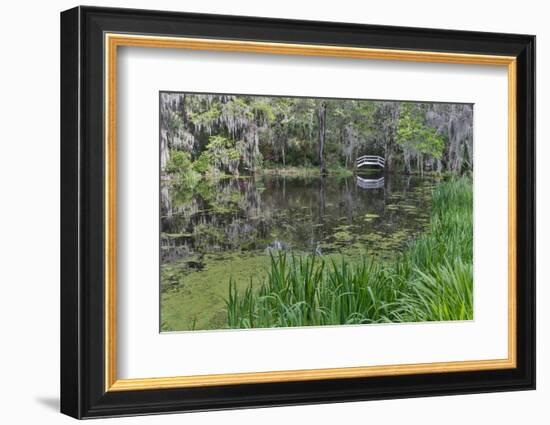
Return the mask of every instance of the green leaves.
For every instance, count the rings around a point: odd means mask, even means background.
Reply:
[[[175,150],[171,150],[170,154],[170,158],[166,165],[165,169],[166,173],[170,174],[174,174],[187,169],[191,166],[190,154],[186,152]]]
[[[201,155],[197,160],[197,169],[207,173],[210,169],[220,170],[226,172],[233,173],[237,172],[240,161],[240,154],[237,149],[235,140],[223,136],[218,135],[214,136],[210,136],[208,145]]]
[[[421,110],[418,105],[404,104],[401,113],[398,123],[396,135],[396,142],[404,148],[419,154],[425,154],[438,159],[442,157],[444,146],[444,140],[442,136],[438,134],[436,129],[428,126],[425,122],[425,112]]]
[[[209,108],[204,110],[194,111],[189,112],[189,119],[196,127],[201,128],[210,128],[219,120],[221,113],[221,108],[219,104],[215,103]]]

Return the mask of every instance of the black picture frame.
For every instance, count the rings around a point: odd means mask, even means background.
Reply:
[[[61,13],[61,412],[76,418],[82,418],[320,403],[535,389],[535,37],[530,35],[505,34],[259,18],[123,9],[77,7]],[[104,177],[105,173],[103,136],[104,132],[104,32],[131,33],[285,43],[298,43],[408,50],[514,56],[517,60],[517,367],[512,369],[288,382],[111,392],[105,392],[104,291]]]

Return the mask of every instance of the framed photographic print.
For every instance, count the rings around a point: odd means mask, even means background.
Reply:
[[[535,387],[535,137],[534,132],[535,36],[119,9],[79,7],[61,13],[61,192],[62,196],[61,359],[61,412],[79,418],[529,389]]]

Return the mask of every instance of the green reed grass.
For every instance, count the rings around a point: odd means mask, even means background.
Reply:
[[[383,263],[364,257],[359,263],[349,264],[343,256],[339,262],[314,255],[300,256],[283,253],[272,255],[267,277],[256,290],[251,283],[243,293],[239,293],[233,280],[229,281],[229,296],[226,301],[229,328],[247,328],[309,326],[393,322],[443,321],[450,320],[471,320],[473,316],[473,276],[472,255],[473,249],[472,180],[465,177],[445,182],[436,187],[432,195],[432,209],[429,231],[411,243],[406,250],[390,263]]]

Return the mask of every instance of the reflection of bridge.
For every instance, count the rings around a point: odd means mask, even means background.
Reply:
[[[373,155],[365,155],[357,158],[356,162],[356,166],[357,168],[361,167],[365,165],[374,165],[383,168],[385,167],[385,159],[379,156]]]
[[[384,177],[374,178],[367,178],[356,176],[356,182],[358,187],[365,189],[375,189],[384,188]],[[356,163],[356,169],[366,165],[372,165],[383,168],[385,167],[385,158],[375,155],[364,155],[357,158]]]
[[[356,180],[357,186],[358,186],[363,189],[375,189],[384,188],[384,177],[381,177],[377,179],[369,179],[363,178],[359,176],[356,176]]]

